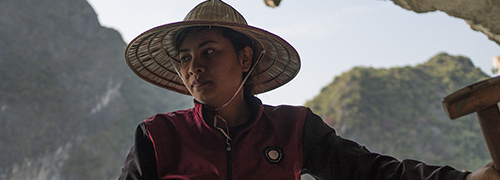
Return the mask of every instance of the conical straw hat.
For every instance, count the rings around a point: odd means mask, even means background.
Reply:
[[[129,43],[126,49],[125,58],[128,65],[135,74],[146,81],[160,87],[187,95],[190,95],[176,71],[174,63],[179,62],[177,59],[177,51],[175,47],[175,39],[178,33],[185,28],[196,26],[216,26],[230,28],[246,35],[254,40],[254,49],[263,49],[265,53],[260,61],[256,66],[250,78],[254,86],[252,94],[257,94],[269,91],[281,86],[290,81],[296,76],[300,68],[300,59],[296,50],[287,42],[278,36],[259,28],[247,25],[246,21],[241,14],[229,5],[219,0],[208,0],[199,4],[188,13],[183,21],[162,25],[151,29],[141,34]]]

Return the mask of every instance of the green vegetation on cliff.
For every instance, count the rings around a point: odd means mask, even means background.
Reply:
[[[446,115],[441,104],[442,98],[458,89],[488,77],[467,58],[462,56],[452,56],[445,53],[439,53],[428,61],[414,67],[409,66],[386,69],[377,69],[366,67],[357,67],[335,78],[332,83],[322,89],[321,93],[305,104],[319,115],[342,136],[356,141],[366,146],[374,152],[391,155],[401,159],[411,158],[423,161],[429,164],[450,165],[460,169],[474,170],[486,164],[490,159],[475,115],[470,115],[451,121]]]

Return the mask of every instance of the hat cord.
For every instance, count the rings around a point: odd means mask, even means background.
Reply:
[[[217,108],[212,108],[207,106],[206,108],[212,111],[216,112],[216,111],[221,109],[227,106],[236,96],[243,87],[249,77],[255,68],[256,66],[260,61],[263,57],[266,51],[264,49],[259,56],[258,60],[257,60],[248,73],[243,80],[239,87],[235,92],[231,98],[226,103],[221,106]]]
[[[226,143],[229,147],[230,146],[230,142],[232,141],[231,137],[229,135],[229,129],[227,121],[219,115],[214,112],[215,114],[214,118],[214,122],[213,127],[219,130],[226,138]],[[225,124],[225,126],[226,130],[223,129],[217,126],[218,119],[221,119]]]
[[[229,133],[228,123],[227,122],[222,116],[218,115],[217,111],[225,107],[235,98],[239,91],[241,91],[241,90],[256,66],[260,61],[263,57],[266,51],[264,50],[262,50],[260,55],[258,59],[252,67],[248,73],[243,80],[239,87],[235,92],[231,98],[226,103],[221,106],[217,108],[212,108],[207,106],[203,106],[209,110],[213,111],[214,115],[214,122],[213,126],[217,129],[222,132],[222,133],[226,138],[226,143],[229,147],[230,145],[230,141],[232,141],[232,140],[229,135],[230,131]],[[223,129],[217,126],[218,119],[221,119],[225,124],[225,126],[226,130]]]

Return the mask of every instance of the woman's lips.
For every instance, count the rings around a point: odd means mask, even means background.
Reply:
[[[211,81],[195,81],[192,83],[192,87],[194,88],[198,88],[205,85],[209,83]]]

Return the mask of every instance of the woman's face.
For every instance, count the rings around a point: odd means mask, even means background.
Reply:
[[[212,107],[217,107],[221,106],[231,98],[242,82],[242,74],[250,69],[251,59],[251,48],[248,47],[237,53],[232,45],[230,40],[222,36],[217,29],[208,29],[190,34],[184,39],[179,48],[180,72],[184,81],[185,85],[197,101]],[[250,53],[247,52],[249,49]]]

